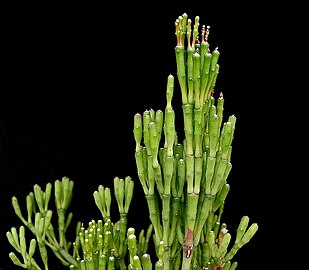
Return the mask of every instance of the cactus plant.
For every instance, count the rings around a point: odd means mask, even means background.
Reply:
[[[50,251],[66,268],[81,270],[121,269],[146,270],[152,269],[177,270],[209,269],[234,270],[238,264],[233,258],[243,245],[247,244],[258,230],[258,224],[250,221],[249,216],[243,216],[234,235],[230,231],[222,216],[229,189],[228,177],[232,167],[231,159],[236,119],[235,115],[225,116],[224,111],[225,98],[222,92],[216,94],[215,87],[219,72],[220,49],[209,44],[210,27],[200,24],[200,19],[197,15],[193,22],[185,12],[175,20],[176,47],[174,52],[176,60],[176,76],[171,74],[167,77],[166,88],[166,105],[164,109],[148,109],[133,116],[132,131],[135,142],[134,154],[138,181],[142,187],[148,208],[149,226],[138,233],[129,224],[128,215],[136,183],[129,175],[124,178],[114,177],[113,194],[110,188],[100,185],[93,193],[94,202],[103,219],[91,220],[86,223],[78,222],[75,229],[75,238],[71,240],[67,238],[73,215],[68,209],[73,197],[74,182],[67,177],[46,184],[45,189],[36,184],[26,198],[26,211],[22,212],[17,196],[12,196],[12,206],[22,225],[13,228],[5,234],[14,251],[9,252],[9,256],[14,264],[19,267],[32,270],[49,269]],[[175,89],[180,89],[182,116],[175,114],[173,99]],[[118,210],[118,220],[113,220],[111,210],[114,196]],[[177,117],[183,117],[183,132],[177,129]],[[52,197],[55,203],[55,209],[49,205]],[[149,255],[150,247],[156,256]],[[26,227],[32,236],[26,234]]]

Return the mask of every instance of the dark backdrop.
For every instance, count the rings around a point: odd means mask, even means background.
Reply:
[[[21,223],[12,211],[11,196],[17,196],[23,206],[27,194],[32,190],[34,184],[39,184],[44,188],[46,184],[66,176],[75,182],[73,199],[70,209],[74,214],[72,229],[78,220],[85,222],[100,218],[100,214],[94,203],[92,194],[100,184],[112,188],[113,177],[131,176],[135,182],[134,196],[128,217],[130,225],[139,231],[149,225],[146,201],[137,176],[134,157],[133,116],[147,109],[164,109],[167,77],[170,73],[176,77],[174,50],[175,44],[174,23],[176,18],[186,12],[191,19],[200,15],[201,24],[211,25],[209,43],[212,48],[218,47],[221,53],[219,58],[220,70],[215,92],[223,92],[225,99],[225,117],[235,113],[237,120],[232,159],[233,168],[228,181],[231,187],[224,212],[224,219],[232,235],[235,235],[239,220],[244,215],[248,215],[251,222],[258,222],[260,229],[250,243],[239,251],[235,258],[239,264],[238,269],[266,269],[261,258],[270,255],[269,241],[275,232],[270,220],[272,173],[266,173],[272,165],[264,147],[272,133],[265,132],[266,125],[270,120],[263,105],[273,89],[264,80],[270,76],[271,70],[265,68],[265,58],[264,53],[271,44],[266,27],[267,12],[256,14],[249,8],[241,9],[236,5],[228,7],[218,1],[213,3],[189,1],[185,4],[114,4],[110,6],[59,5],[26,7],[17,5],[6,9],[4,31],[2,42],[4,46],[3,79],[0,102],[0,182],[0,266],[2,270],[15,269],[7,256],[12,249],[6,239],[5,233],[13,226],[19,227]],[[180,91],[176,82],[173,104],[179,124],[177,132],[181,133]],[[50,269],[65,269],[56,259]]]

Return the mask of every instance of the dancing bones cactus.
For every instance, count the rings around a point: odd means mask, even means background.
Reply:
[[[49,262],[47,248],[68,268],[81,270],[126,269],[141,270],[160,269],[169,270],[214,269],[231,270],[237,268],[237,261],[232,262],[233,257],[244,244],[248,243],[258,229],[257,223],[249,223],[249,216],[242,216],[234,240],[222,219],[225,200],[230,189],[227,179],[232,167],[231,157],[236,118],[233,114],[224,121],[224,99],[222,93],[216,94],[214,90],[219,70],[218,58],[220,54],[218,48],[211,49],[208,41],[209,27],[199,25],[199,16],[195,17],[194,24],[185,12],[175,20],[176,45],[175,49],[178,85],[181,91],[184,134],[176,132],[176,117],[172,102],[175,85],[173,74],[167,77],[166,106],[164,111],[150,109],[134,115],[134,125],[133,132],[136,144],[135,155],[138,177],[143,189],[148,206],[150,223],[146,233],[142,229],[137,237],[134,228],[128,226],[127,218],[131,201],[133,197],[134,181],[128,176],[124,179],[114,177],[114,192],[119,212],[119,219],[116,223],[112,221],[110,212],[112,200],[111,189],[100,185],[93,195],[95,203],[103,219],[90,221],[87,226],[79,221],[76,227],[76,237],[72,243],[66,237],[73,213],[66,213],[71,201],[74,182],[66,177],[54,182],[54,191],[57,219],[57,231],[53,223],[54,214],[49,205],[53,186],[48,182],[44,192],[39,185],[34,185],[34,191],[29,193],[26,198],[27,210],[27,220],[22,214],[17,198],[13,195],[12,202],[15,212],[24,224],[18,228],[13,227],[7,233],[8,240],[16,252],[20,253],[21,261],[13,251],[9,255],[14,264],[23,268],[37,270],[43,269],[48,270]],[[27,248],[25,226],[34,235]],[[38,245],[42,266],[33,258]],[[148,254],[149,242],[153,243],[154,258]]]

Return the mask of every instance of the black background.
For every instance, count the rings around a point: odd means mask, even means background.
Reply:
[[[70,209],[74,214],[72,230],[78,220],[85,222],[101,217],[95,205],[92,194],[100,184],[112,188],[113,177],[131,176],[135,182],[134,196],[128,217],[130,225],[139,231],[149,225],[146,201],[137,176],[134,157],[133,116],[147,109],[164,109],[167,77],[170,73],[176,77],[174,49],[176,43],[174,23],[177,17],[185,12],[193,19],[199,15],[201,24],[210,25],[209,43],[212,48],[218,47],[221,54],[219,59],[220,71],[215,91],[224,93],[225,101],[225,117],[235,114],[237,119],[232,158],[233,167],[228,181],[231,186],[224,212],[223,220],[227,224],[231,234],[235,235],[239,220],[244,215],[249,215],[250,221],[259,223],[259,230],[252,240],[237,253],[235,259],[239,264],[238,269],[270,269],[261,258],[271,256],[271,242],[275,235],[273,206],[275,202],[274,193],[276,189],[272,160],[276,148],[273,131],[276,127],[274,122],[275,114],[266,110],[267,105],[275,103],[270,99],[275,93],[270,61],[275,57],[270,48],[276,37],[273,31],[274,24],[269,24],[270,11],[258,6],[246,7],[235,4],[229,8],[221,2],[189,1],[185,4],[140,3],[112,3],[100,6],[88,4],[26,6],[16,5],[3,10],[6,18],[2,35],[3,77],[0,104],[0,182],[0,266],[2,270],[15,269],[8,256],[12,248],[7,242],[5,234],[12,226],[18,227],[22,224],[15,215],[11,203],[11,196],[17,196],[22,205],[35,183],[44,188],[47,183],[66,176],[74,181],[74,193]],[[181,133],[181,114],[180,91],[176,82],[173,103],[178,123],[178,133]],[[65,269],[51,254],[50,259],[50,269]],[[27,233],[28,241],[31,233]]]

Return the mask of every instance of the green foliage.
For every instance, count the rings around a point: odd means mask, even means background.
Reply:
[[[236,120],[235,115],[224,117],[224,100],[222,92],[217,96],[214,89],[219,70],[218,60],[220,53],[217,47],[212,50],[208,42],[209,28],[199,25],[199,17],[195,17],[194,24],[186,14],[182,14],[175,22],[177,43],[175,49],[177,68],[177,78],[181,92],[184,127],[184,134],[176,130],[176,117],[172,102],[175,87],[174,76],[169,75],[167,79],[166,100],[165,110],[146,110],[141,114],[134,115],[135,158],[138,178],[142,186],[149,211],[150,224],[147,231],[141,230],[137,236],[134,228],[128,226],[127,218],[131,202],[133,198],[134,182],[129,176],[124,179],[114,177],[114,193],[119,213],[119,220],[115,222],[111,220],[112,193],[110,189],[101,185],[93,193],[94,201],[102,216],[100,220],[91,220],[86,226],[78,221],[76,228],[76,238],[69,242],[67,234],[73,215],[67,211],[72,199],[73,181],[66,177],[55,181],[54,186],[49,182],[44,190],[38,185],[26,196],[27,218],[23,215],[16,197],[12,197],[12,204],[16,214],[24,224],[17,230],[14,226],[7,234],[8,241],[18,254],[11,252],[9,256],[14,264],[25,269],[48,269],[48,248],[67,268],[80,270],[125,269],[143,270],[158,269],[172,270],[215,269],[232,270],[238,266],[232,260],[241,247],[250,241],[258,229],[257,223],[251,223],[248,216],[242,216],[234,240],[222,219],[223,210],[230,187],[227,180],[232,167],[231,158]],[[153,240],[156,258],[151,258],[148,253],[149,241]],[[56,217],[49,205],[53,190],[56,209]],[[28,248],[25,233],[26,227],[33,235]],[[35,251],[40,254],[41,262],[36,262],[34,258]]]
[[[67,212],[73,193],[73,180],[63,176],[62,180],[55,180],[54,185],[48,183],[44,192],[38,184],[34,185],[34,191],[29,193],[26,198],[27,208],[27,219],[23,215],[16,197],[12,197],[12,204],[16,214],[24,224],[18,230],[14,227],[6,234],[9,242],[16,251],[9,254],[12,261],[15,265],[28,269],[48,269],[48,254],[47,249],[49,248],[60,261],[63,265],[73,269],[115,269],[127,269],[127,265],[131,263],[130,259],[132,251],[128,248],[129,234],[135,236],[135,229],[127,227],[127,216],[132,198],[134,187],[134,183],[129,176],[124,179],[117,177],[114,178],[114,195],[116,199],[119,211],[119,221],[112,222],[110,213],[112,201],[112,197],[111,190],[107,187],[100,185],[97,190],[92,193],[97,207],[101,213],[102,219],[97,221],[91,220],[86,227],[81,221],[76,224],[76,237],[71,242],[67,238],[67,232],[71,222],[73,215]],[[152,232],[152,225],[150,224],[145,235],[144,230],[141,230],[138,237],[135,242],[137,249],[134,255],[141,257],[147,252]],[[34,238],[30,239],[29,249],[27,250],[25,227],[29,228]],[[49,204],[50,198],[54,195],[54,199],[57,211],[55,216]],[[33,256],[38,245],[41,262],[36,262]],[[15,253],[17,252],[22,257],[21,261]],[[43,262],[44,268],[39,266]],[[51,193],[54,187],[54,194]],[[130,251],[129,257],[128,250]]]

